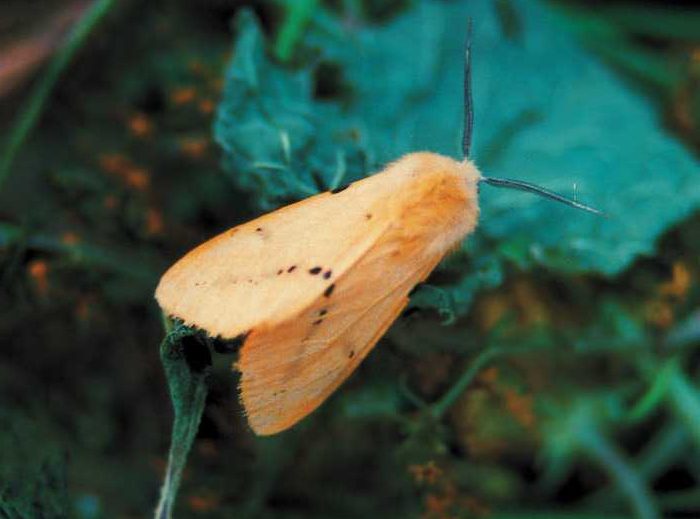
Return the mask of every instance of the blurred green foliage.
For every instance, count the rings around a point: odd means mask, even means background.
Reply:
[[[357,372],[320,410],[291,431],[272,438],[256,439],[247,428],[236,398],[230,358],[215,354],[211,388],[174,517],[470,517],[519,518],[700,517],[700,386],[697,382],[700,338],[700,169],[696,158],[700,141],[700,11],[689,6],[647,2],[367,1],[242,2],[222,0],[194,2],[114,2],[71,57],[61,75],[43,75],[0,101],[3,142],[8,143],[31,114],[25,108],[33,92],[50,87],[34,131],[26,134],[0,192],[0,339],[0,517],[142,517],[152,512],[163,473],[172,417],[156,346],[163,335],[152,292],[161,270],[198,242],[265,210],[366,175],[406,151],[426,149],[459,156],[462,50],[467,16],[474,18],[475,160],[486,174],[532,181],[580,198],[610,214],[602,220],[519,193],[482,189],[480,227],[415,296],[408,311]],[[40,18],[16,0],[0,7],[12,20]]]

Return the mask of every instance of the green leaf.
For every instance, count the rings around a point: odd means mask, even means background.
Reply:
[[[237,19],[237,38],[215,127],[216,138],[224,150],[226,169],[238,186],[253,194],[259,206],[267,209],[335,185],[338,175],[349,181],[379,170],[388,162],[409,151],[428,150],[458,157],[461,132],[463,49],[467,17],[474,19],[475,160],[486,175],[527,180],[578,198],[603,210],[609,218],[591,216],[518,192],[482,188],[480,226],[468,243],[470,257],[490,257],[496,264],[515,264],[523,270],[538,266],[565,273],[597,272],[611,277],[625,270],[637,257],[653,254],[658,237],[667,229],[689,215],[700,203],[699,167],[687,151],[662,129],[651,105],[576,44],[572,35],[562,30],[559,15],[536,2],[516,4],[508,16],[517,18],[515,34],[492,1],[480,0],[467,4],[426,1],[386,25],[345,24],[330,14],[317,14],[307,31],[299,55],[304,64],[295,70],[275,64],[266,54],[264,37],[252,14],[246,12]],[[477,273],[470,261],[463,259],[460,270],[468,279]],[[460,309],[463,313],[472,297],[460,289],[464,303]],[[317,92],[329,81],[336,87],[321,95]],[[474,283],[467,290],[477,290],[482,284]]]

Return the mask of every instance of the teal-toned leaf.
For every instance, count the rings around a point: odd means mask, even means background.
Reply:
[[[226,168],[240,187],[256,194],[258,204],[264,209],[313,194],[320,190],[336,188],[340,183],[360,178],[368,170],[360,155],[361,148],[350,133],[342,135],[340,126],[335,123],[343,120],[338,106],[330,103],[319,103],[314,100],[312,75],[310,67],[294,73],[273,63],[265,53],[262,32],[252,14],[245,10],[238,18],[238,37],[233,60],[227,72],[225,96],[220,106],[216,122],[215,135],[225,152]]]
[[[461,138],[463,49],[468,16],[474,20],[473,71],[476,118],[474,158],[486,175],[514,178],[536,183],[601,208],[608,219],[577,212],[523,193],[482,188],[480,226],[468,243],[469,257],[488,257],[499,264],[525,269],[540,265],[555,271],[571,273],[597,272],[611,277],[625,270],[636,258],[653,253],[657,238],[668,228],[687,216],[700,204],[700,169],[688,151],[661,128],[659,118],[643,95],[632,90],[575,42],[557,13],[535,2],[520,3],[509,9],[509,22],[491,0],[481,0],[467,3],[422,2],[387,25],[375,26],[344,23],[329,14],[315,16],[302,44],[320,54],[294,70],[274,63],[266,54],[263,33],[250,13],[238,17],[237,39],[216,124],[216,136],[225,153],[226,168],[237,184],[252,194],[260,207],[269,208],[335,185],[377,171],[388,162],[411,150],[429,150],[458,157]],[[321,81],[333,81],[340,85],[327,96],[315,94]],[[465,258],[459,270],[468,278],[475,275],[473,262]],[[461,313],[472,297],[460,289]]]

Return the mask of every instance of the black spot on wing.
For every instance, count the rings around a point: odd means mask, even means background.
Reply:
[[[290,273],[294,271],[297,267],[296,265],[293,265],[291,266],[287,269],[288,274],[289,273]]]
[[[318,314],[319,316],[323,316],[327,314],[328,310],[324,308],[325,309],[321,309]]]
[[[328,279],[330,278],[332,274],[332,269],[331,271],[330,269],[325,272],[324,271],[323,277],[324,279]]]
[[[323,319],[321,318],[316,320],[311,324],[316,325],[318,325],[322,323],[323,321]]]
[[[309,268],[309,273],[312,275],[316,275],[320,273],[322,271],[322,267],[318,266],[317,266],[310,269]]]
[[[351,350],[348,354],[348,358],[353,358],[355,353],[354,350]]]
[[[326,288],[323,294],[326,297],[330,297],[332,294],[334,290],[335,286],[335,284],[333,283]]]
[[[370,213],[366,213],[365,215],[365,219],[368,220],[370,220],[371,219],[373,215]]]

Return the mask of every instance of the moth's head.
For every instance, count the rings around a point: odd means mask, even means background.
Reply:
[[[464,179],[464,186],[469,198],[473,200],[475,206],[478,206],[479,185],[481,181],[482,177],[481,173],[473,162],[465,158],[464,160],[456,163],[457,174]]]
[[[459,161],[449,157],[435,153],[429,152],[414,152],[406,155],[397,161],[394,166],[419,177],[432,174],[439,174],[457,177],[461,179],[466,183],[469,190],[477,191],[478,184],[482,177],[480,173],[472,161],[466,160]]]
[[[467,159],[457,162],[455,160],[455,166],[459,176],[464,179],[465,187],[469,194],[475,201],[478,199],[479,187],[482,177],[481,173],[473,162]]]

